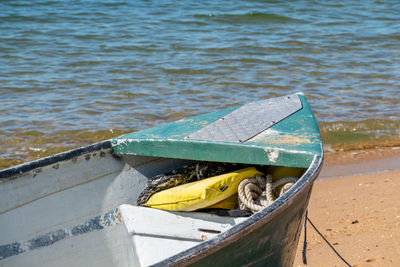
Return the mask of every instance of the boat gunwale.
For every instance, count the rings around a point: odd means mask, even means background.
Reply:
[[[186,266],[194,263],[199,260],[240,239],[244,235],[256,230],[261,225],[271,220],[283,212],[284,212],[285,208],[293,202],[295,197],[302,191],[306,189],[308,185],[311,186],[317,177],[322,167],[324,158],[323,153],[315,155],[313,160],[310,166],[300,179],[283,195],[266,208],[254,214],[247,219],[231,228],[225,232],[207,241],[201,243],[155,264],[150,266],[156,267],[167,266]]]
[[[100,142],[95,143],[59,153],[32,161],[7,168],[0,171],[0,184],[17,178],[22,175],[28,172],[39,168],[48,166],[55,163],[68,160],[90,153],[101,150],[110,149],[111,147],[111,140],[105,140]]]

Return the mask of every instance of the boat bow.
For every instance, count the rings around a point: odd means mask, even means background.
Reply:
[[[286,166],[307,168],[311,163],[315,155],[322,155],[321,139],[317,123],[305,96],[301,93],[253,102],[242,106],[231,108],[181,120],[152,128],[118,137],[111,141],[114,153],[120,155],[134,155],[209,161]]]

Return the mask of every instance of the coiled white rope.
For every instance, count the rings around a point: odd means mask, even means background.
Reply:
[[[291,188],[297,180],[298,178],[292,176],[284,177],[273,183],[271,174],[264,177],[260,175],[256,175],[255,177],[246,179],[242,181],[239,185],[238,189],[239,201],[239,208],[242,210],[248,210],[254,213],[270,205],[275,199],[283,194]],[[284,185],[275,195],[274,192],[280,185]]]

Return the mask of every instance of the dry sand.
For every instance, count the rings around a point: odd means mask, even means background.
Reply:
[[[336,155],[328,155],[320,178],[314,185],[309,205],[309,218],[324,235],[341,255],[353,266],[400,266],[400,150],[393,149],[387,153],[380,151],[366,153],[357,156],[344,154]],[[308,265],[303,265],[301,254],[304,237],[304,230],[301,236],[294,266],[346,266],[334,253],[325,242],[314,230],[311,225],[307,223],[307,239],[308,243],[307,254]],[[352,171],[351,176],[344,177],[343,169],[348,169]],[[333,179],[336,173],[339,178]],[[388,166],[387,161],[393,162]],[[360,175],[355,173],[367,173]]]

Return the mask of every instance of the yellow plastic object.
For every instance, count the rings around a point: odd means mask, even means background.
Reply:
[[[205,208],[209,209],[236,209],[238,205],[238,194],[235,194],[215,204]]]
[[[180,211],[192,211],[211,206],[237,193],[238,186],[241,181],[247,178],[253,177],[257,174],[264,175],[253,167],[248,168],[229,173],[182,185],[171,188],[157,193],[152,196],[145,205],[149,207],[165,210]]]
[[[284,177],[291,176],[293,176],[299,178],[302,174],[304,169],[300,168],[291,167],[273,166],[274,167],[270,167],[268,171],[272,176],[272,178],[273,182],[274,182]]]

